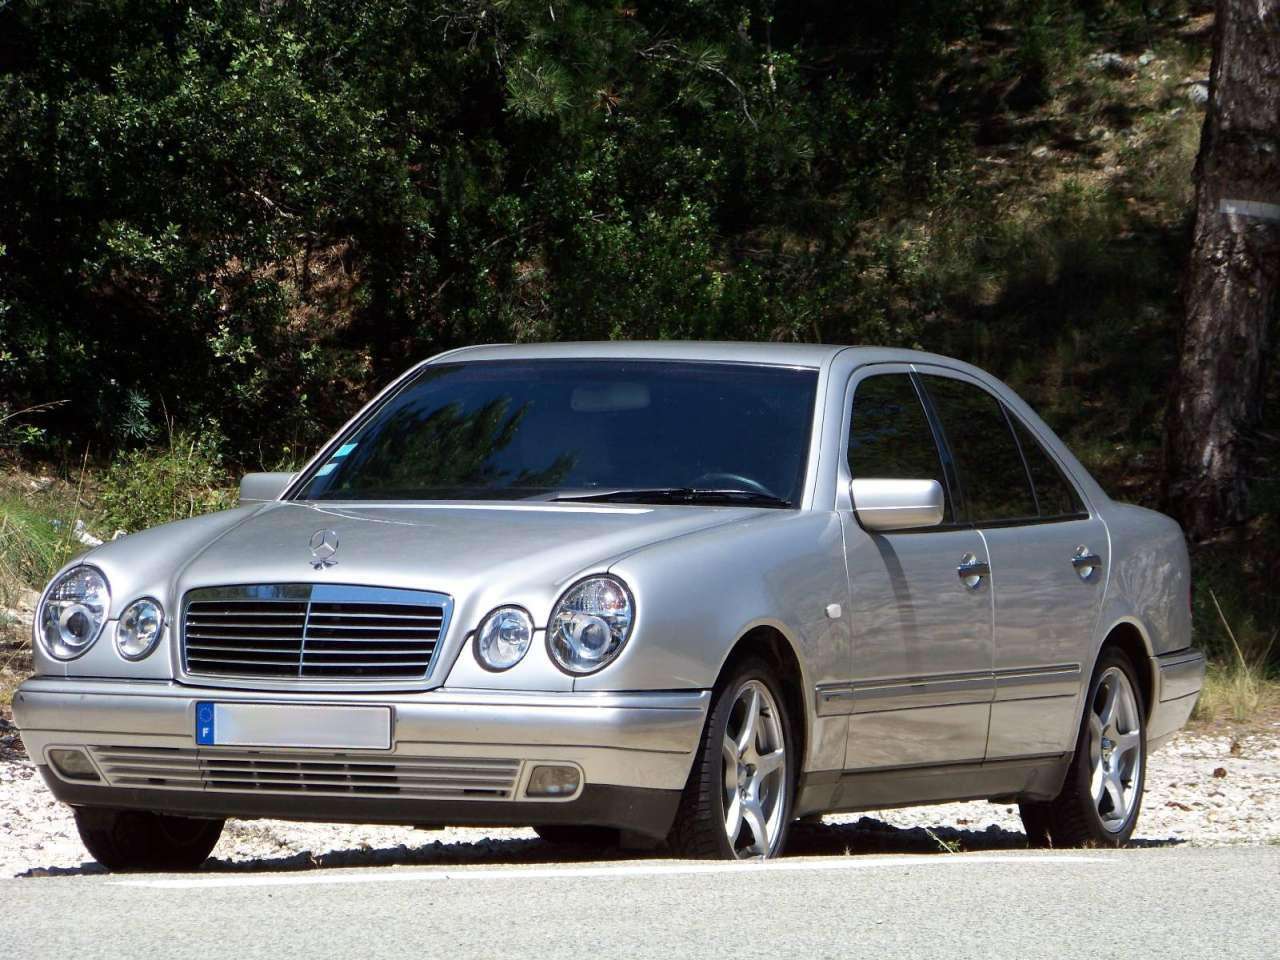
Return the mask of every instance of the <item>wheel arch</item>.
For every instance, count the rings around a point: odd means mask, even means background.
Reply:
[[[798,651],[795,641],[778,622],[766,621],[748,625],[740,631],[736,639],[728,648],[717,673],[715,688],[717,692],[722,688],[731,669],[743,660],[752,656],[759,656],[777,672],[787,707],[795,721],[796,755],[801,761],[795,766],[798,777],[807,766],[808,751],[812,736],[812,693],[806,677],[803,660]]]
[[[1098,661],[1104,650],[1111,648],[1118,649],[1129,657],[1137,676],[1146,716],[1150,718],[1156,693],[1156,669],[1153,647],[1148,633],[1136,618],[1124,617],[1109,626],[1093,657],[1085,682],[1090,684]]]

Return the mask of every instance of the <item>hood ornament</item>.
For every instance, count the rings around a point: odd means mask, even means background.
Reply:
[[[331,529],[322,529],[315,532],[310,539],[311,563],[314,570],[321,570],[336,565],[337,561],[333,559],[339,545],[339,538],[337,532]]]

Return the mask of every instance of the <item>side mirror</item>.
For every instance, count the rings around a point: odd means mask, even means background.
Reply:
[[[860,523],[869,531],[903,530],[936,526],[942,522],[944,515],[944,494],[941,485],[934,480],[890,479],[856,479],[851,482],[851,498]]]
[[[241,480],[239,490],[239,502],[241,506],[275,500],[279,498],[294,478],[296,474],[280,472],[247,473]]]

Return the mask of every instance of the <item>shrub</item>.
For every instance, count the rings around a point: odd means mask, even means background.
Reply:
[[[229,507],[234,503],[235,495],[222,464],[220,436],[212,431],[198,433],[172,432],[167,447],[139,449],[121,454],[104,474],[98,498],[102,525],[108,531],[119,529],[129,532]]]

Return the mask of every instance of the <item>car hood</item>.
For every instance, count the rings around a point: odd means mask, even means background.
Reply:
[[[479,503],[426,505],[278,503],[264,506],[199,549],[183,566],[175,584],[176,596],[196,587],[252,583],[321,583],[373,585],[435,591],[478,604],[515,603],[527,606],[540,626],[559,592],[579,576],[606,569],[610,561],[641,547],[719,525],[746,519],[765,511],[726,507]],[[312,538],[325,532],[337,543],[329,566],[316,566],[311,546]]]

